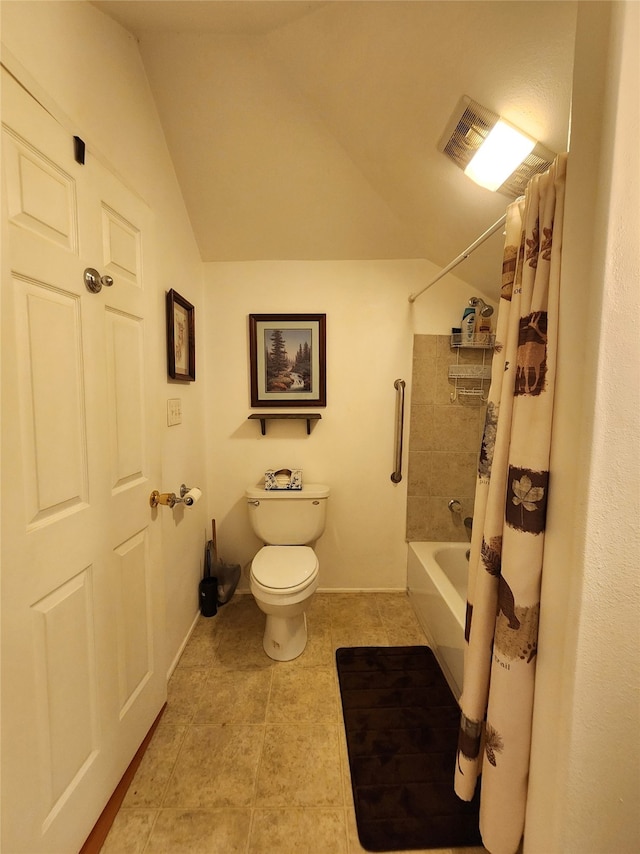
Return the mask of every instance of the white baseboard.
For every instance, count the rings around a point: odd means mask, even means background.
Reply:
[[[188,642],[194,630],[200,615],[198,610],[193,621],[185,637],[167,671],[167,681],[170,679]]]
[[[355,588],[323,588],[319,587],[316,591],[318,593],[328,593],[326,594],[338,593],[407,593],[407,587],[389,588],[371,588],[373,587],[363,588],[359,587]]]
[[[328,588],[318,587],[315,592],[331,594],[332,593],[403,593],[407,592],[406,585],[402,587],[387,588],[377,587],[376,588],[370,587],[364,588],[360,587],[338,588]],[[234,596],[252,595],[249,590],[236,590]]]

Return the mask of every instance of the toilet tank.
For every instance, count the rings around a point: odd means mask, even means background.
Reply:
[[[250,522],[255,533],[263,543],[270,545],[305,545],[313,542],[320,537],[325,528],[327,500],[329,495],[329,487],[322,484],[305,484],[301,490],[266,490],[262,487],[249,487],[245,493]]]

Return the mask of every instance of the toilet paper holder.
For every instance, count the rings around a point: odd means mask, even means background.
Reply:
[[[149,501],[151,507],[155,509],[159,504],[173,508],[176,504],[183,503],[187,506],[191,506],[197,502],[201,495],[201,490],[196,487],[188,487],[183,483],[180,488],[180,493],[179,497],[174,493],[161,493],[157,490],[152,491]]]

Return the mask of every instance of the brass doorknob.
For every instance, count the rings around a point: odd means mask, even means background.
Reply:
[[[161,493],[155,489],[150,496],[149,502],[151,507],[154,508],[159,504],[173,508],[177,500],[175,493]]]

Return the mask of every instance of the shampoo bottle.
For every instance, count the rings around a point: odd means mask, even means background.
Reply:
[[[463,315],[461,325],[462,330],[461,335],[461,342],[462,346],[473,343],[474,339],[476,316],[476,312],[474,307],[465,307]]]
[[[480,314],[478,314],[475,327],[476,343],[480,344],[489,345],[491,340],[491,321],[490,317],[484,317]]]

